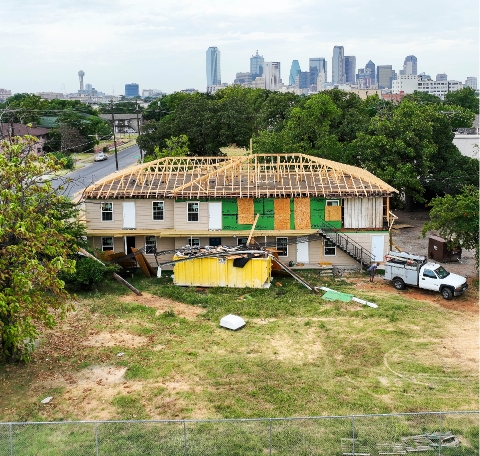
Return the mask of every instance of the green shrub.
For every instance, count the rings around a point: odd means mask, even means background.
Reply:
[[[104,282],[107,277],[111,277],[112,274],[116,269],[114,265],[108,265],[104,266],[96,261],[87,257],[79,256],[76,260],[76,269],[75,273],[62,276],[62,280],[66,283],[67,288],[76,291],[86,291],[91,290],[103,282]]]

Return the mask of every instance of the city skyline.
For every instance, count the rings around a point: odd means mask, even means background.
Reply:
[[[326,4],[311,0],[293,2],[285,0],[258,2],[246,0],[240,5],[231,5],[221,1],[185,0],[180,6],[172,1],[165,0],[161,5],[149,0],[140,0],[132,13],[130,5],[123,0],[117,3],[85,1],[48,0],[17,2],[7,0],[2,11],[9,20],[4,22],[0,34],[3,61],[0,76],[0,86],[15,93],[46,91],[72,93],[78,90],[78,70],[85,71],[84,82],[110,94],[123,94],[125,84],[136,80],[141,90],[155,88],[167,93],[188,88],[206,90],[205,65],[205,49],[216,46],[222,53],[222,82],[232,83],[237,72],[249,72],[250,59],[257,51],[268,62],[280,62],[282,66],[282,79],[288,83],[288,70],[293,60],[298,60],[301,68],[308,71],[310,58],[323,57],[327,61],[330,81],[333,46],[344,46],[345,55],[356,57],[357,68],[363,68],[370,59],[377,65],[391,65],[397,73],[402,70],[406,55],[415,55],[418,59],[418,71],[433,75],[446,73],[450,79],[464,81],[471,76],[478,77],[478,4],[472,0],[465,1],[460,8],[451,8],[447,2],[437,2],[434,9],[428,4],[419,4],[409,0],[402,4],[402,11],[388,11],[375,1],[365,9],[353,0],[346,0],[340,5]],[[319,16],[324,24],[333,23],[336,27],[318,27]],[[370,30],[367,37],[364,32],[366,26]]]

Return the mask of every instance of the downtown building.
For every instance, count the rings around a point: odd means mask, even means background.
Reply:
[[[209,47],[206,52],[206,67],[207,87],[216,86],[220,86],[221,84],[220,54],[219,48],[215,47]]]
[[[345,68],[344,47],[342,46],[334,46],[333,50],[332,63],[332,84],[345,84]]]
[[[443,100],[447,93],[462,89],[463,85],[460,81],[450,80],[438,80],[434,81],[430,78],[426,78],[421,75],[405,74],[407,75],[399,75],[397,79],[392,82],[392,94],[411,94],[416,91],[421,92],[425,92],[438,97]]]

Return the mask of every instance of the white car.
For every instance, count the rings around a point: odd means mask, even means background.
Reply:
[[[95,162],[107,160],[108,158],[107,154],[106,154],[102,152],[96,155],[94,161],[95,159]]]

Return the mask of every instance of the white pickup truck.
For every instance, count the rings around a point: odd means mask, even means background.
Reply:
[[[454,296],[458,296],[465,292],[468,287],[466,278],[456,274],[450,273],[437,263],[427,262],[426,258],[422,256],[418,256],[403,252],[390,252],[386,255],[385,270],[385,280],[391,280],[394,287],[399,290],[404,289],[406,285],[411,285],[430,290],[440,292],[444,299],[450,300]]]

